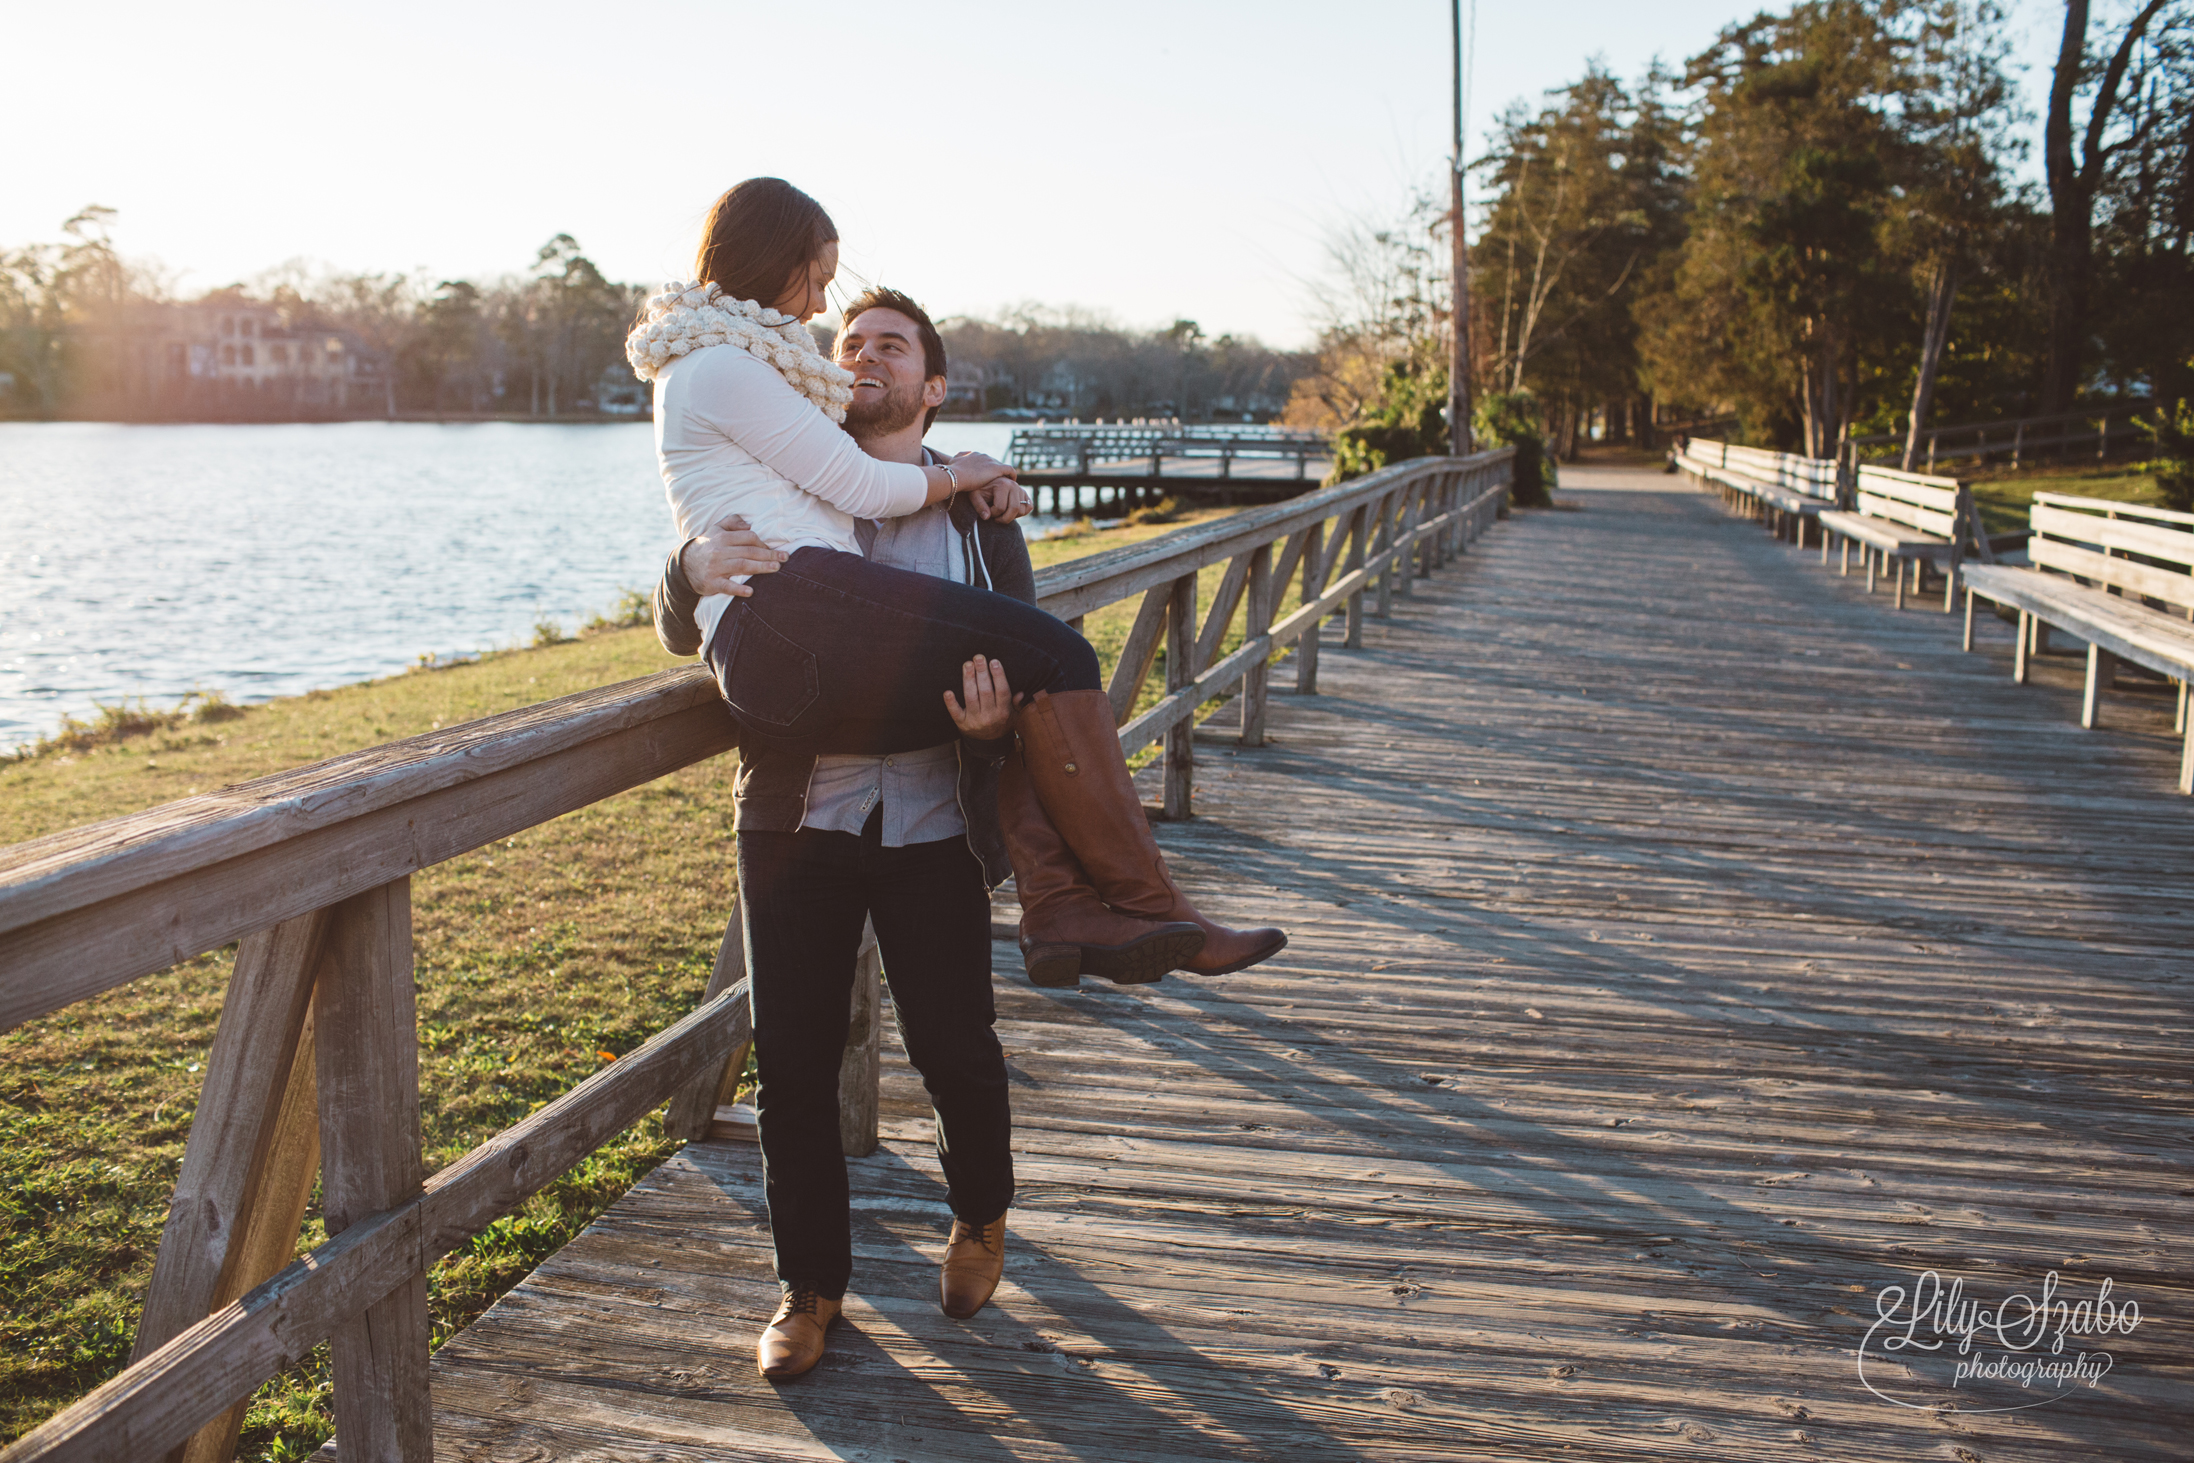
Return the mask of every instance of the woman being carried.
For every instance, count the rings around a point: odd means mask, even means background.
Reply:
[[[1007,597],[862,559],[853,521],[906,515],[963,490],[987,489],[998,502],[1019,490],[1008,467],[975,453],[935,467],[867,457],[838,426],[855,389],[853,375],[821,354],[804,324],[822,311],[838,258],[837,230],[819,204],[780,179],[751,179],[726,192],[711,211],[697,261],[698,282],[656,295],[626,342],[639,377],[654,382],[658,458],[682,539],[703,534],[733,513],[788,557],[776,573],[751,578],[746,596],[708,595],[695,614],[706,657],[745,740],[830,754],[888,755],[946,744],[957,736],[946,689],[961,686],[963,666],[980,657],[1003,664],[1006,683],[1028,697],[1013,719],[1019,745],[1001,776],[1001,807],[1023,903],[1022,945],[1038,983],[1071,985],[1082,969],[1119,981],[1155,981],[1172,968],[1219,975],[1264,961],[1287,944],[1280,929],[1231,930],[1202,917],[1177,886],[1157,848],[1119,748],[1115,722],[1092,647],[1063,621]]]

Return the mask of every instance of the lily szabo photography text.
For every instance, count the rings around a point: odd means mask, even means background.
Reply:
[[[2017,1411],[2057,1401],[2077,1388],[2097,1389],[2119,1363],[2118,1352],[2144,1320],[2138,1300],[2113,1294],[2115,1282],[2107,1276],[2088,1293],[2064,1285],[2057,1271],[2049,1271],[2033,1293],[2013,1292],[1991,1300],[1961,1277],[1944,1278],[1927,1270],[1909,1285],[1885,1284],[1876,1294],[1877,1318],[1858,1349],[1858,1370],[1867,1388],[1882,1399],[1906,1407],[1977,1412]]]

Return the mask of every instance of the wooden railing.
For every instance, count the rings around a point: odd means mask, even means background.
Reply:
[[[4,1450],[0,1460],[227,1459],[252,1392],[325,1339],[331,1346],[337,1431],[346,1463],[431,1458],[426,1270],[663,1102],[674,1136],[700,1137],[735,1080],[751,1033],[735,913],[699,1009],[431,1178],[422,1169],[409,877],[416,871],[734,748],[737,733],[706,670],[689,667],[568,697],[0,850],[0,1030],[16,1026],[235,940],[240,943],[129,1368]],[[1324,621],[1341,612],[1346,645],[1360,645],[1363,620],[1464,549],[1507,509],[1511,450],[1427,460],[1048,569],[1037,579],[1041,604],[1067,620],[1141,596],[1110,690],[1127,753],[1164,741],[1164,809],[1177,818],[1192,811],[1195,715],[1209,699],[1237,689],[1242,744],[1263,744],[1269,662],[1294,645],[1298,691],[1315,692]],[[880,1015],[873,944],[866,947],[842,1078],[842,1142],[853,1153],[874,1148]],[[314,1177],[321,1182],[329,1242],[292,1261]],[[1164,642],[1166,694],[1129,719]],[[1197,571],[1226,564],[1209,610],[1198,615]],[[1287,584],[1300,575],[1302,606],[1275,620]],[[1242,642],[1220,654],[1239,616]]]
[[[1015,466],[1033,472],[1090,474],[1095,464],[1148,460],[1149,477],[1161,477],[1164,460],[1218,459],[1222,478],[1230,475],[1234,458],[1292,460],[1298,480],[1304,476],[1308,460],[1326,458],[1332,450],[1328,436],[1316,431],[1232,426],[1221,424],[1190,426],[1171,423],[1159,426],[1053,426],[1015,431],[1005,458]]]
[[[2115,452],[2138,451],[2147,440],[2135,419],[2150,408],[2150,402],[2139,401],[2052,415],[1923,428],[1914,466],[1932,474],[1938,462],[2003,459],[2016,469],[2024,459],[2052,455],[2061,460],[2075,454],[2104,462]],[[1900,432],[1852,437],[1848,443],[1854,462],[1872,457],[1881,461],[1900,461],[1907,435]]]

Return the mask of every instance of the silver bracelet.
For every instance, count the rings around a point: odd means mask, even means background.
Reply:
[[[939,464],[941,470],[945,472],[952,487],[952,492],[955,496],[960,491],[956,474],[950,465]]]

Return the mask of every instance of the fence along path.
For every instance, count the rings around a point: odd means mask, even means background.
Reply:
[[[1734,522],[1700,493],[1564,491],[1583,511],[1519,515],[1320,671],[1320,695],[1273,697],[1264,752],[1200,741],[1196,820],[1161,830],[1168,855],[1219,918],[1277,918],[1292,934],[1281,958],[1236,976],[1064,993],[1028,989],[999,945],[1000,1030],[1013,1066],[1018,1182],[1004,1289],[972,1323],[947,1321],[933,1299],[946,1219],[923,1093],[894,1048],[885,1065],[882,1148],[854,1164],[857,1279],[820,1371],[775,1390],[752,1375],[752,1340],[774,1305],[754,1148],[738,1142],[690,1146],[435,1358],[442,1455],[462,1459],[1362,1459],[1484,1457],[1944,1460],[2180,1459],[2194,1413],[2185,986],[2194,819],[2153,789],[2173,758],[2167,696],[2106,739],[2065,724],[2079,667],[2049,660],[2025,691],[1959,650],[1955,623],[1907,615]],[[2087,1297],[2106,1275],[2147,1314],[2099,1391],[2016,1415],[1942,1414],[1890,1406],[1860,1388],[1852,1358],[1881,1286],[1933,1267],[1991,1295],[2036,1288],[2050,1269]]]
[[[691,668],[561,699],[0,851],[0,1030],[235,940],[241,942],[129,1369],[0,1453],[0,1459],[227,1458],[251,1391],[324,1339],[331,1344],[338,1432],[348,1458],[417,1460],[432,1456],[425,1270],[655,1106],[673,1098],[672,1131],[700,1137],[751,1033],[730,939],[698,1011],[430,1179],[422,1173],[408,878],[414,871],[730,749],[734,731],[705,672]],[[1194,787],[1194,716],[1209,697],[1239,688],[1239,745],[1261,745],[1269,658],[1297,646],[1299,684],[1315,687],[1322,621],[1340,611],[1347,643],[1360,643],[1367,594],[1376,613],[1481,534],[1505,503],[1511,452],[1428,460],[1048,571],[1038,585],[1046,607],[1069,618],[1141,595],[1129,649],[1109,688],[1125,720],[1165,641],[1167,693],[1121,729],[1129,752],[1163,740],[1167,805],[1185,814]],[[866,1121],[847,1146],[874,1148],[876,1062],[870,1021],[867,1052],[847,1055],[848,1106]],[[330,1241],[290,1264],[313,1180],[320,1180]],[[1209,612],[1198,615],[1197,571],[1227,564]],[[1303,607],[1279,619],[1280,586],[1300,574]],[[1219,654],[1239,618],[1241,646]]]

